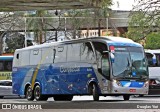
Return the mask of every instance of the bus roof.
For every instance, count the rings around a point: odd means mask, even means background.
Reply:
[[[123,43],[128,43],[130,45],[131,44],[135,44],[133,45],[141,47],[141,45],[137,43],[130,39],[121,37],[107,36],[102,36],[100,37],[92,37],[80,39],[75,39],[64,41],[53,42],[49,43],[45,43],[40,45],[31,46],[24,48],[15,50],[17,51],[22,50],[27,50],[35,48],[40,48],[53,46],[57,45],[66,44],[73,43],[82,42],[96,40],[103,40],[110,43],[118,43],[116,44]]]
[[[160,54],[160,49],[152,50],[145,49],[146,54],[147,53],[156,54]]]
[[[13,60],[13,56],[0,56],[0,61],[5,60]]]

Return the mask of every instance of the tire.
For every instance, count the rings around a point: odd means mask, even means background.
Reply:
[[[55,101],[72,101],[73,97],[72,95],[58,95],[53,97]]]
[[[126,101],[130,99],[130,95],[123,95],[123,99]]]
[[[48,97],[44,95],[41,94],[41,89],[39,85],[36,85],[34,89],[34,98],[38,101],[47,101],[48,99]]]
[[[92,85],[92,90],[93,100],[95,101],[99,101],[99,97],[97,85],[95,84]]]
[[[28,101],[33,101],[34,100],[34,96],[31,86],[28,86],[27,88],[25,97],[26,97]]]
[[[0,96],[0,99],[3,99],[4,97],[5,96]]]
[[[143,97],[145,95],[139,95],[139,97]]]

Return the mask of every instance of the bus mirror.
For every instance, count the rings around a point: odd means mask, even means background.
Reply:
[[[114,63],[114,61],[115,57],[113,53],[111,53],[110,57],[111,55],[111,62]]]

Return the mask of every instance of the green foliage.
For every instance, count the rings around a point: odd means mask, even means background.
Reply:
[[[146,43],[145,48],[148,49],[160,49],[160,33],[158,32],[154,32],[150,34],[149,34],[146,39]]]
[[[47,22],[51,19],[45,19],[42,17],[51,17],[49,13],[47,12],[49,11],[43,10],[39,10],[34,14],[29,14],[25,16],[28,17],[26,23],[27,21],[27,27],[28,29],[26,30],[32,30],[34,33],[34,41],[35,39],[37,43],[42,43],[43,37],[46,41],[46,36],[42,34],[44,33],[42,32],[46,32],[47,31],[46,28],[47,30],[46,26],[46,22]],[[41,17],[42,18],[37,18],[37,17]]]
[[[128,28],[127,37],[132,39],[133,40],[138,42],[144,39],[145,37],[148,33],[146,30],[148,28],[149,24],[147,22],[146,24],[146,19],[144,14],[141,12],[136,12],[132,13],[132,16],[130,17],[129,24]]]
[[[18,37],[10,38],[6,38],[5,42],[6,42],[8,48],[5,49],[5,52],[8,53],[12,53],[17,49],[23,48],[24,46],[24,36],[16,36]]]
[[[5,50],[6,53],[15,53],[13,52],[17,49],[23,48],[24,47],[24,43],[25,39],[24,35],[23,35],[16,33],[11,37],[6,38],[5,42],[7,46],[7,48]],[[27,40],[27,46],[32,46],[33,45],[31,40]]]
[[[133,10],[130,15],[130,17],[128,29],[127,36],[135,41],[139,42],[140,41],[146,38],[150,33],[155,32],[159,32],[160,30],[160,4],[159,6],[160,1],[158,0],[135,0],[137,1],[137,5],[133,8]]]

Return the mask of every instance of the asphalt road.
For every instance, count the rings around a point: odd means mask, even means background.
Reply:
[[[73,99],[73,101],[54,101],[53,98],[49,98],[48,101],[27,101],[26,99],[17,97],[5,97],[2,99],[0,99],[0,103],[5,104],[10,104],[12,105],[12,109],[17,109],[19,111],[23,111],[21,109],[24,111],[22,112],[27,111],[29,105],[30,112],[36,112],[34,111],[41,112],[39,111],[41,110],[32,110],[36,108],[30,108],[30,104],[32,107],[32,105],[37,106],[37,109],[42,109],[41,111],[43,112],[44,112],[45,109],[48,112],[52,111],[61,112],[63,111],[68,112],[75,112],[73,111],[80,112],[89,112],[87,111],[96,112],[102,112],[100,111],[107,112],[136,112],[159,112],[160,110],[160,96],[150,96],[138,97],[134,97],[132,96],[129,101],[124,101],[122,97],[121,96],[117,97],[109,97],[111,96],[105,97],[100,97],[100,101],[97,102],[93,101],[93,100],[92,96],[75,96]],[[18,107],[18,105],[25,106],[26,106],[25,110],[24,107]],[[4,110],[7,111],[9,110]]]

